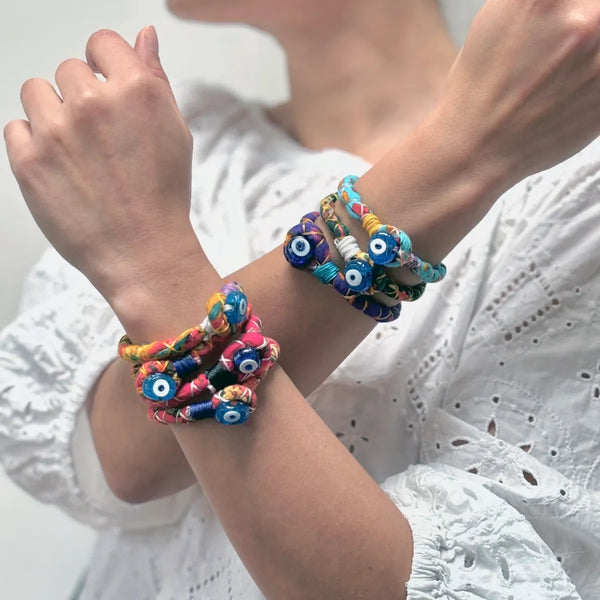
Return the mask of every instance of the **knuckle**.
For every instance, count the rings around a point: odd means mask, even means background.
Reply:
[[[3,131],[4,139],[7,146],[12,148],[15,145],[12,143],[13,137],[13,131],[17,132],[16,131],[19,126],[19,121],[14,120],[5,124]]]
[[[91,88],[80,90],[77,95],[70,99],[70,103],[74,116],[79,119],[93,119],[96,117],[100,117],[106,114],[107,107],[107,103],[102,94]]]
[[[538,8],[545,11],[553,10],[556,8],[556,4],[555,0],[530,0],[530,4],[535,8]]]
[[[64,125],[58,118],[47,118],[42,125],[40,129],[40,137],[46,145],[54,145],[62,143],[65,133]]]
[[[58,66],[56,70],[56,77],[59,77],[64,71],[69,69],[70,67],[78,65],[81,61],[75,58],[68,58],[70,59],[63,60]]]
[[[30,94],[32,90],[40,84],[42,80],[39,78],[30,78],[23,83],[21,87],[20,93],[21,101],[25,98]]]
[[[21,149],[13,153],[10,163],[13,173],[20,184],[27,184],[35,179],[35,174],[38,168],[38,161],[35,153],[28,149]]]
[[[10,137],[10,133],[14,127],[14,121],[10,121],[4,126],[3,131],[5,141],[9,142],[8,141]]]
[[[579,46],[586,48],[591,44],[596,42],[599,34],[600,20],[600,11],[589,11],[575,10],[569,12],[565,18],[565,28],[568,36],[572,38],[575,43]]]
[[[138,102],[151,103],[157,100],[160,95],[160,90],[156,83],[155,78],[150,74],[143,71],[131,71],[129,76],[127,85],[124,89],[124,93],[127,98]]]
[[[118,36],[118,34],[112,30],[104,28],[98,30],[92,34],[88,40],[88,44],[95,44],[103,40],[108,39],[112,39]]]

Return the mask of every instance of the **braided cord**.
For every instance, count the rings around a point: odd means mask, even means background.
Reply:
[[[303,216],[299,224],[291,228],[287,233],[283,248],[285,258],[293,267],[309,271],[323,282],[332,287],[353,306],[362,312],[378,321],[392,321],[398,318],[401,308],[400,304],[390,307],[377,302],[371,297],[360,294],[350,288],[343,274],[331,259],[329,246],[322,231],[315,222],[319,215],[319,212],[310,212]]]
[[[392,226],[383,224],[363,202],[361,196],[354,188],[358,177],[350,174],[339,182],[337,197],[344,205],[351,218],[361,220],[361,224],[372,239],[379,234],[389,234],[396,242],[394,253],[397,259],[391,259],[384,263],[386,267],[407,267],[425,283],[434,283],[440,281],[445,277],[447,271],[444,263],[434,264],[430,263],[413,254],[412,249],[412,242],[406,233]]]
[[[171,423],[187,423],[217,416],[220,410],[229,410],[234,414],[240,414],[240,407],[236,408],[239,402],[248,408],[241,413],[246,417],[256,409],[257,399],[255,391],[259,384],[279,358],[279,346],[275,340],[261,336],[257,333],[244,334],[252,337],[252,343],[263,351],[259,368],[251,374],[237,374],[238,382],[224,385],[211,386],[207,377],[197,384],[198,393],[193,393],[186,397],[183,405],[171,404],[167,406],[158,407],[154,404],[149,404],[148,416],[153,421],[164,424]],[[233,371],[233,355],[240,347],[248,347],[250,341],[247,337],[243,343],[240,338],[235,344],[231,344],[224,352],[219,363],[228,362],[226,369],[236,377]],[[192,401],[194,397],[208,389],[213,393],[211,400],[199,401]],[[185,391],[179,397],[187,395]]]
[[[330,194],[321,200],[320,215],[335,239],[335,243],[338,250],[347,264],[353,260],[361,260],[370,267],[372,275],[372,283],[369,289],[361,292],[368,295],[380,292],[394,300],[401,301],[413,301],[421,297],[426,285],[422,282],[413,286],[405,286],[396,282],[387,275],[383,266],[375,264],[367,252],[361,250],[355,238],[351,233],[349,229],[337,215],[334,208],[338,198],[336,194]],[[381,223],[373,213],[367,213],[363,221],[363,226],[379,229]]]
[[[253,313],[242,289],[236,282],[224,284],[221,290],[210,297],[206,305],[208,315],[201,324],[185,331],[179,337],[135,346],[126,335],[119,342],[118,350],[120,357],[133,363],[132,368],[136,389],[148,407],[148,417],[158,423],[186,423],[212,417],[225,424],[244,423],[256,407],[255,389],[279,357],[279,346],[275,341],[261,334],[262,323],[259,317]],[[240,337],[227,345],[218,362],[200,373],[204,356],[213,350],[216,343],[223,342],[241,331]],[[211,399],[200,400],[199,396],[208,390],[212,395]]]
[[[193,349],[208,347],[207,352],[211,350],[215,341],[222,341],[235,333],[250,316],[252,308],[245,298],[242,288],[236,282],[225,284],[220,291],[212,295],[206,304],[208,316],[201,324],[187,330],[178,336],[167,340],[138,345],[133,344],[128,336],[124,335],[119,342],[118,347],[119,356],[125,360],[136,363],[165,360],[183,356]],[[228,298],[236,300],[242,305],[233,307],[227,303]],[[240,309],[241,313],[235,310]]]

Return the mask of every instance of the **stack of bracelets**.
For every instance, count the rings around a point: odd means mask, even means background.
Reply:
[[[235,283],[227,283],[207,301],[208,316],[200,325],[185,331],[177,338],[141,345],[134,345],[126,335],[121,338],[118,349],[120,357],[133,363],[132,371],[137,391],[148,406],[148,418],[159,423],[187,423],[213,417],[222,424],[242,424],[255,411],[257,399],[255,389],[279,357],[279,346],[275,341],[262,335],[260,318],[254,314],[241,287]],[[203,368],[202,358],[213,350],[216,344],[226,344],[218,361],[212,366]],[[208,394],[210,399],[201,399]]]
[[[119,342],[118,352],[120,357],[133,363],[132,371],[137,391],[148,406],[148,418],[159,423],[188,423],[212,417],[224,424],[244,423],[255,410],[257,399],[255,389],[279,357],[279,346],[275,341],[262,335],[260,318],[254,315],[241,286],[230,282],[210,298],[206,306],[209,314],[201,324],[184,332],[175,339],[135,346],[126,335]],[[394,226],[383,224],[362,201],[354,186],[358,178],[348,175],[340,183],[336,194],[330,194],[321,201],[320,211],[305,214],[299,223],[288,231],[283,249],[286,260],[295,268],[307,270],[324,283],[334,288],[351,305],[377,321],[388,322],[399,318],[402,301],[414,301],[421,297],[427,283],[439,282],[446,274],[445,265],[427,263],[412,252],[412,242],[407,234]],[[334,211],[338,202],[344,205],[351,219],[358,219],[370,237],[367,252],[361,249],[356,239]],[[405,266],[422,280],[414,286],[402,286],[390,278],[387,269]],[[323,232],[315,222],[320,215],[324,221],[345,264],[343,271],[331,260],[329,247]],[[226,344],[218,361],[210,367],[204,367],[202,358],[213,350],[216,344]],[[390,299],[385,304],[373,297],[380,293]],[[201,399],[209,393],[210,399]]]
[[[340,183],[336,194],[330,194],[321,201],[320,212],[312,212],[303,216],[299,224],[289,230],[283,247],[285,258],[293,267],[309,271],[322,282],[332,287],[352,305],[377,321],[386,322],[399,318],[402,301],[414,301],[421,297],[427,283],[437,282],[444,278],[447,270],[443,264],[431,264],[413,254],[411,240],[405,232],[391,225],[384,225],[364,203],[354,187],[358,177],[348,175]],[[370,235],[368,251],[361,250],[357,241],[348,228],[335,213],[335,207],[338,200],[346,209],[351,219],[360,219],[363,229]],[[385,269],[405,266],[422,281],[414,286],[402,286],[391,279]],[[328,244],[322,231],[315,222],[320,215],[334,238],[335,245],[345,264],[343,272],[332,261]],[[379,302],[373,297],[378,292],[393,300],[391,306]]]

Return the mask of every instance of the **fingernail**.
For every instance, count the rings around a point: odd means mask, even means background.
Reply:
[[[152,49],[157,55],[159,51],[159,47],[157,34],[156,30],[154,26],[148,26],[146,29],[146,33],[149,44]]]

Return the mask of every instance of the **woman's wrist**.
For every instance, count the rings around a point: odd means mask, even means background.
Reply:
[[[499,196],[512,184],[504,161],[481,155],[483,142],[474,135],[466,134],[465,128],[457,129],[444,119],[443,111],[437,111],[398,146],[371,168],[356,184],[356,189],[381,220],[405,230],[412,240],[414,252],[431,262],[440,262],[457,243],[478,223]],[[367,245],[368,239],[366,232],[360,231],[357,236],[361,245]]]
[[[143,261],[131,261],[126,268],[113,278],[111,284],[101,291],[113,309],[130,338],[135,342],[170,337],[200,322],[205,316],[205,301],[221,285],[221,278],[206,257],[191,227],[191,235],[173,236],[171,246],[160,246],[160,252],[153,253]]]

